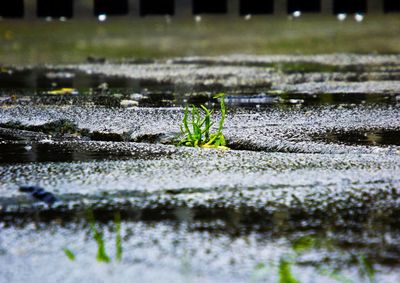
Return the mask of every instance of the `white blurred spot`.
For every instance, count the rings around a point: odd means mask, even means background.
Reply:
[[[48,22],[52,21],[52,17],[47,17],[44,19]]]
[[[98,15],[98,20],[102,22],[106,21],[107,17],[107,15],[105,14],[102,14]]]
[[[301,15],[301,11],[295,11],[292,13],[293,17],[300,17]]]
[[[302,99],[289,99],[288,102],[292,104],[300,104],[304,103],[304,100]]]
[[[340,21],[344,21],[346,19],[347,15],[348,14],[343,13],[339,13],[338,15],[337,13],[337,19]]]
[[[250,14],[247,15],[243,18],[246,20],[250,20],[252,17],[252,15]]]
[[[362,22],[364,19],[364,15],[359,13],[356,13],[354,17],[357,22]]]
[[[200,22],[202,21],[202,17],[200,15],[196,15],[198,16],[195,16],[195,22],[199,23]]]
[[[50,134],[48,137],[42,140],[40,140],[41,143],[52,144],[53,142],[52,138],[51,140],[52,136]]]
[[[65,17],[60,17],[59,20],[63,22],[64,22],[68,19]]]
[[[166,15],[165,18],[166,23],[169,24],[170,24],[172,20],[170,15]]]
[[[23,148],[27,151],[29,151],[33,148],[32,147],[31,145],[27,145]]]

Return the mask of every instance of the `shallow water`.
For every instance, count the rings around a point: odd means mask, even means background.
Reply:
[[[167,80],[158,80],[167,76],[155,68],[146,75],[154,79],[94,75],[78,70],[53,67],[42,71],[21,70],[14,72],[8,81],[1,74],[0,143],[0,257],[0,277],[12,283],[28,279],[32,282],[127,281],[134,277],[139,282],[278,282],[282,265],[289,265],[294,277],[301,282],[336,282],[347,278],[355,282],[368,282],[373,277],[379,282],[396,282],[400,280],[399,219],[400,190],[399,103],[397,92],[348,93],[340,89],[331,93],[309,92],[310,85],[302,92],[285,92],[274,90],[274,84],[262,87],[248,82],[246,89],[223,85],[211,91],[213,85],[198,89],[190,80],[186,85],[179,85]],[[207,150],[174,146],[186,103],[204,103],[210,108],[219,104],[211,95],[220,90],[226,91],[228,112],[224,130],[231,151]],[[100,230],[104,231],[106,250],[113,260],[110,264],[96,262],[97,245],[87,218],[87,210],[93,211]],[[17,189],[23,185],[39,185],[58,197],[60,201],[50,206]],[[115,227],[113,220],[116,211],[121,214],[123,256],[120,263],[115,258]],[[78,94],[50,95],[45,92],[62,87],[72,87],[78,89]],[[67,247],[75,253],[76,261],[70,261],[64,252]],[[205,72],[218,81],[215,70],[203,66]],[[358,81],[357,89],[372,86]],[[106,89],[97,87],[105,82],[110,86]],[[121,66],[124,71],[135,66]],[[186,95],[186,88],[191,88],[191,95]],[[390,81],[395,90],[398,82]],[[218,119],[219,110],[212,116]],[[293,76],[293,70],[284,76]]]
[[[400,133],[397,129],[393,130],[389,129],[372,130],[363,130],[355,130],[346,132],[330,133],[326,135],[326,140],[333,142],[339,142],[352,145],[384,145],[389,146],[391,145],[400,146]]]
[[[395,282],[399,279],[394,269],[368,260],[371,258],[378,258],[377,249],[382,250],[381,238],[373,239],[369,245],[365,245],[366,237],[355,240],[358,235],[344,234],[333,237],[313,232],[281,236],[252,232],[240,235],[226,233],[227,228],[218,223],[212,224],[193,222],[192,224],[167,222],[122,222],[123,248],[123,258],[121,262],[115,260],[115,236],[112,223],[100,225],[105,233],[106,250],[113,262],[109,264],[95,262],[97,246],[90,235],[90,228],[81,224],[60,224],[56,223],[44,224],[38,223],[20,227],[2,227],[2,277],[14,281],[27,280],[49,282],[56,280],[71,282],[78,280],[88,280],[98,282],[111,281],[128,281],[132,279],[148,282],[160,281],[167,282],[218,282],[228,280],[232,282],[277,282],[279,277],[278,268],[282,258],[292,263],[292,273],[302,282],[337,282],[330,273],[362,282],[369,279],[362,273],[364,266],[359,259],[364,257],[378,270],[375,276],[378,282]],[[63,253],[64,246],[75,252],[76,260],[71,263]],[[11,272],[16,268],[20,268],[20,272],[16,273]],[[384,237],[390,239],[390,233],[386,233]],[[214,231],[210,227],[217,227]]]

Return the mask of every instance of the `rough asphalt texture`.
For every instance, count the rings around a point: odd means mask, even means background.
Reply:
[[[397,282],[400,278],[399,266],[400,146],[393,144],[380,145],[378,136],[375,144],[366,145],[328,139],[334,133],[360,132],[371,137],[371,132],[388,131],[400,133],[400,114],[398,102],[394,98],[391,103],[372,103],[306,106],[298,105],[228,109],[224,132],[232,150],[226,151],[185,148],[170,144],[178,132],[184,109],[180,107],[158,108],[129,107],[113,108],[89,105],[13,105],[0,107],[0,147],[9,149],[30,145],[25,151],[36,162],[16,162],[2,161],[0,168],[0,229],[0,276],[11,282],[20,282],[28,278],[33,282],[71,282],[92,280],[96,282],[126,281],[133,276],[140,282],[222,282],[277,282],[279,262],[284,258],[294,262],[293,273],[303,282],[336,282],[328,273],[336,268],[356,282],[364,282],[357,259],[362,253],[376,265],[378,282]],[[335,55],[331,56],[238,56],[207,58],[184,58],[150,64],[114,64],[67,66],[83,71],[193,85],[200,83],[235,88],[244,86],[305,93],[311,95],[322,92],[339,93],[383,93],[395,98],[400,91],[399,74],[400,56],[373,56]],[[98,218],[106,223],[105,236],[108,252],[114,253],[113,213],[118,210],[123,215],[124,256],[122,262],[108,265],[96,263],[96,245],[83,218],[86,208],[92,208]],[[289,61],[366,67],[357,73],[358,82],[347,82],[351,72],[327,73],[284,73],[260,65]],[[55,194],[61,200],[50,207],[18,191],[18,187],[27,184],[40,185]],[[61,120],[76,126],[76,132],[59,135],[42,133],[34,127]],[[40,161],[41,147],[71,156],[76,152],[82,157],[68,161]],[[308,251],[298,254],[295,250],[295,242],[305,236],[313,243]],[[63,246],[76,251],[77,262],[69,262],[63,253]],[[327,267],[320,267],[321,262],[328,262]],[[262,262],[266,268],[255,268]]]

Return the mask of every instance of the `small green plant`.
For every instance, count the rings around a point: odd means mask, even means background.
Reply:
[[[178,145],[193,147],[210,148],[227,149],[225,138],[222,132],[226,114],[225,101],[224,102],[225,94],[221,93],[213,97],[217,99],[220,98],[221,116],[217,132],[213,133],[210,133],[210,129],[215,123],[211,121],[211,115],[214,110],[209,110],[203,105],[200,106],[205,115],[201,115],[200,110],[196,106],[192,105],[191,110],[186,105],[181,127],[180,126],[182,138],[178,143]],[[191,117],[189,122],[189,116]]]

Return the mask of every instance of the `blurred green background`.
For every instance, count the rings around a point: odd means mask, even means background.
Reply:
[[[103,57],[110,59],[133,58],[152,58],[199,55],[213,55],[237,53],[266,54],[289,53],[310,54],[339,52],[366,53],[400,53],[400,16],[370,16],[360,23],[350,19],[340,23],[335,17],[307,16],[290,21],[287,17],[259,17],[246,21],[240,18],[223,20],[219,17],[204,17],[200,24],[191,19],[172,20],[168,23],[164,18],[128,19],[114,19],[101,23],[93,19],[70,20],[66,22],[26,21],[0,21],[0,63],[5,64],[69,63],[83,62],[88,56]]]
[[[22,20],[0,20],[0,65],[19,65],[52,63],[75,63],[84,62],[88,56],[112,59],[135,58],[139,59],[202,55],[217,55],[237,53],[254,54],[310,54],[333,53],[367,53],[396,54],[400,53],[400,14],[384,14],[375,10],[368,14],[362,22],[356,22],[353,15],[348,15],[345,21],[339,21],[331,12],[327,0],[323,0],[323,12],[319,14],[306,14],[297,19],[286,15],[285,6],[278,6],[285,1],[278,1],[277,15],[252,17],[249,21],[239,17],[237,11],[230,10],[230,15],[210,16],[203,16],[200,22],[190,15],[190,11],[179,6],[180,11],[176,17],[152,17],[140,18],[134,15],[138,8],[132,7],[129,15],[122,17],[111,17],[105,22],[99,22],[92,14],[92,1],[82,0],[77,2],[75,9],[76,18],[63,22],[56,20],[50,22],[35,18],[34,1],[27,5],[26,17]],[[370,0],[370,5],[381,2],[377,0]],[[231,2],[235,0],[229,0],[230,7],[236,7]]]

